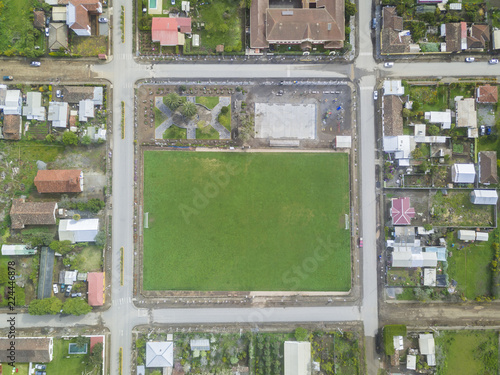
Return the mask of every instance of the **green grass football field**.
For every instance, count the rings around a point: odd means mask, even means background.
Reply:
[[[349,213],[349,171],[347,154],[321,153],[246,153],[167,151],[144,151],[144,212],[148,213],[148,228],[144,230],[143,289],[148,290],[258,291],[349,291],[351,278],[349,230],[345,230],[345,215]]]

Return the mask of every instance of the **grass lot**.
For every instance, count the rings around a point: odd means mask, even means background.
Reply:
[[[464,244],[455,242],[455,247],[451,249],[453,256],[448,257],[448,270],[449,280],[454,279],[458,283],[457,288],[459,292],[463,292],[466,298],[473,299],[479,296],[490,295],[491,277],[492,277],[490,265],[494,255],[491,245],[493,241],[493,235],[491,232],[489,242],[477,242],[469,244]],[[457,249],[463,245],[465,245],[464,249]]]
[[[41,32],[34,28],[33,23],[33,7],[39,8],[39,2],[36,0],[4,0],[0,9],[1,20],[0,25],[0,35],[3,35],[0,39],[0,53],[8,56],[21,54],[25,56],[27,51],[30,54],[39,52],[33,49]]]
[[[100,272],[102,269],[102,250],[97,246],[87,246],[81,250],[80,254],[85,261],[82,267],[78,268],[80,272]]]
[[[416,86],[410,85],[409,90],[410,100],[416,101],[421,103],[421,111],[443,111],[448,108],[447,104],[448,94],[448,87],[444,85],[438,86]]]
[[[211,97],[201,96],[197,96],[196,99],[196,103],[203,105],[206,107],[211,110],[212,109],[219,103],[219,97]]]
[[[24,375],[29,375],[28,371],[29,369],[29,364],[18,364],[17,362],[15,368],[19,371],[17,372],[13,372],[13,367],[9,366],[5,361],[3,364],[2,362],[2,368],[3,374],[7,374]]]
[[[201,129],[199,128],[196,129],[196,139],[219,139],[220,135],[219,134],[211,125],[208,125]]]
[[[470,97],[474,97],[475,95],[474,96],[475,85],[473,84],[459,83],[461,84],[454,84],[450,85],[449,108],[454,108],[455,106],[455,100],[454,102],[455,97],[459,96],[463,96],[465,98]]]
[[[70,34],[71,38],[70,41],[71,41],[70,45],[71,53],[74,54],[86,57],[91,57],[96,56],[99,54],[107,54],[107,45],[108,45],[106,36],[78,36]]]
[[[450,191],[446,197],[439,191],[432,197],[431,206],[434,211],[434,216],[431,217],[432,224],[436,226],[489,227],[493,226],[494,216],[494,206],[475,205],[470,202],[470,191],[467,190],[463,191]]]
[[[162,111],[155,107],[154,108],[154,116],[155,128],[156,128],[162,124],[167,118],[167,117]]]
[[[437,374],[444,375],[467,374],[474,374],[493,375],[498,373],[498,333],[493,331],[462,331],[454,332],[442,331],[439,335],[435,335],[437,355]]]
[[[163,139],[186,139],[187,137],[187,129],[181,128],[175,125],[171,125],[168,129],[167,128],[163,134]]]
[[[420,278],[421,271],[420,267],[415,269],[389,269],[387,272],[387,284],[390,286],[416,286],[421,285]]]
[[[350,234],[345,229],[345,214],[349,213],[348,159],[346,154],[265,153],[261,154],[145,151],[144,212],[149,212],[149,228],[144,231],[144,289],[149,290],[290,290],[345,291],[350,289]],[[329,241],[328,250],[319,249],[314,255],[320,241]]]
[[[54,375],[63,375],[84,373],[85,365],[82,363],[89,354],[73,354],[69,355],[68,352],[69,343],[76,342],[76,338],[71,340],[54,339],[54,350],[52,362],[46,364],[47,368],[46,369],[47,374]],[[90,340],[88,340],[88,345],[90,345]]]

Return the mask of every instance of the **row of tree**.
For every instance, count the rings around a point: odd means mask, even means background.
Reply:
[[[54,315],[60,313],[74,315],[78,316],[86,314],[90,312],[92,308],[86,301],[80,298],[73,298],[67,299],[64,303],[57,297],[54,296],[49,298],[38,300],[32,300],[29,306],[28,311],[30,315]]]

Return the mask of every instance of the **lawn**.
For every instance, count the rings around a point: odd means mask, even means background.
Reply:
[[[163,134],[163,139],[186,139],[187,137],[187,131],[185,128],[181,128],[175,125],[172,125],[168,128],[167,128]]]
[[[162,111],[155,107],[154,108],[154,116],[155,128],[156,128],[162,124],[167,118],[167,117]]]
[[[421,106],[419,111],[443,111],[448,108],[447,102],[448,96],[448,87],[444,85],[438,86],[417,86],[409,85],[409,94],[411,100],[419,102]]]
[[[219,139],[220,136],[218,132],[210,125],[208,125],[201,129],[199,128],[196,129],[196,139]]]
[[[83,257],[84,261],[83,266],[79,268],[79,272],[100,272],[102,269],[102,260],[103,262],[102,254],[102,250],[97,246],[87,246],[82,249],[79,255]]]
[[[5,361],[3,364],[2,362],[2,370],[4,374],[26,375],[29,375],[29,364],[26,363],[24,364],[15,363],[15,368],[19,371],[17,372],[13,372],[13,367],[9,366]]]
[[[29,53],[29,57],[34,57],[39,54],[44,53],[33,49],[41,32],[33,27],[33,8],[40,8],[40,3],[36,0],[5,0],[0,3],[0,13],[1,17],[0,28],[0,35],[3,35],[0,39],[0,53],[9,56]]]
[[[77,36],[70,33],[70,45],[71,53],[74,54],[86,57],[94,57],[99,55],[97,54],[106,54],[108,44],[106,36]]]
[[[475,84],[459,83],[451,83],[450,86],[449,105],[451,106],[448,108],[454,108],[455,106],[455,97],[459,96],[463,96],[464,98],[473,97],[474,97]]]
[[[219,103],[219,97],[211,97],[201,96],[197,96],[196,99],[196,103],[203,105],[206,107],[211,110],[212,109]]]
[[[486,242],[478,242],[466,244],[463,249],[459,249],[463,244],[455,243],[455,248],[450,248],[454,256],[448,257],[448,271],[449,278],[458,282],[457,288],[459,292],[463,292],[466,298],[472,300],[479,296],[490,295],[491,278],[492,276],[490,268],[490,264],[493,259],[494,253],[492,249],[493,236],[490,232],[490,240]]]
[[[143,285],[145,290],[209,290],[276,291],[282,290],[345,291],[350,290],[350,232],[345,230],[345,215],[349,213],[349,179],[347,154],[255,153],[216,153],[161,151],[145,151],[144,156],[144,212],[149,212],[149,229],[144,229],[144,274]]]
[[[54,345],[53,360],[49,363],[46,364],[46,372],[51,375],[63,375],[84,373],[85,369],[84,359],[90,354],[68,354],[69,343],[76,342],[76,338],[70,340],[54,339]],[[88,345],[90,345],[90,340],[88,340]]]
[[[493,331],[441,331],[440,334],[435,336],[437,357],[437,374],[442,375],[469,374],[474,374],[493,375],[498,373],[498,333]]]

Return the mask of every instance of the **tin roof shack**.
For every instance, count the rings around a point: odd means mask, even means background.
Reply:
[[[474,190],[470,193],[470,197],[471,203],[478,205],[496,205],[498,200],[498,195],[496,190],[485,190],[481,189],[481,190],[477,189],[479,190]]]
[[[475,169],[474,164],[454,164],[452,167],[452,180],[454,183],[473,184],[475,181],[476,173]]]

